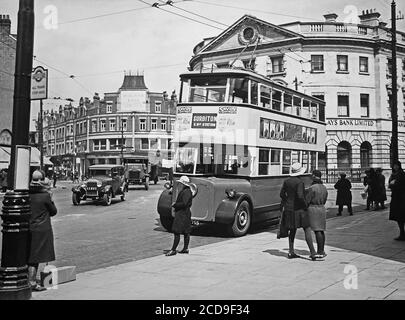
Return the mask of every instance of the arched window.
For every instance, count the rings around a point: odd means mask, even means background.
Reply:
[[[361,144],[360,149],[360,164],[362,168],[367,168],[371,166],[372,148],[371,144],[367,141],[365,141]]]
[[[345,141],[343,141],[338,144],[337,151],[337,162],[338,168],[350,168],[352,164],[352,148],[349,142]]]

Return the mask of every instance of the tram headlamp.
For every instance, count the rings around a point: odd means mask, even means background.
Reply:
[[[226,189],[225,192],[227,196],[227,197],[231,199],[235,197],[236,193],[237,192],[233,189]]]

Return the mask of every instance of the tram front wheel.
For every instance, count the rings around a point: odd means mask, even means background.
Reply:
[[[233,223],[228,226],[230,235],[236,237],[244,236],[248,231],[251,224],[251,215],[249,203],[246,201],[242,201],[239,205],[236,211]]]

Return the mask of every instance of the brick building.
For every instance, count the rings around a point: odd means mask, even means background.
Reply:
[[[8,15],[0,15],[0,111],[1,115],[0,120],[0,145],[11,145],[12,115],[13,105],[14,83],[15,62],[16,56],[16,35],[11,34],[11,21]]]
[[[161,163],[162,159],[171,159],[171,143],[174,126],[177,98],[174,91],[169,98],[167,92],[160,93],[150,92],[145,84],[143,75],[125,74],[122,85],[117,92],[105,93],[103,100],[96,92],[91,102],[89,98],[81,98],[77,107],[70,104],[61,105],[58,110],[45,111],[44,119],[44,149],[46,155],[69,171],[76,169],[81,174],[85,174],[89,165],[96,164],[120,164],[123,158],[125,162],[130,162],[136,159],[147,159],[151,165]]]

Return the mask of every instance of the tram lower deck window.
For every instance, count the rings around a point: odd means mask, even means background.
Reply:
[[[269,173],[269,150],[267,149],[259,149],[259,175],[268,175]]]

